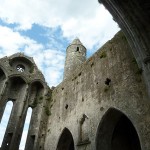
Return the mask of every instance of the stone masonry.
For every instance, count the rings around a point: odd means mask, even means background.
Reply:
[[[18,150],[27,110],[30,106],[32,109],[32,115],[26,143],[25,150],[149,150],[150,146],[150,103],[145,81],[143,78],[143,70],[139,67],[130,47],[123,33],[120,31],[113,39],[109,41],[103,46],[92,56],[86,60],[86,49],[80,41],[79,39],[75,39],[67,48],[64,76],[64,80],[56,87],[51,90],[46,84],[43,76],[35,64],[32,58],[25,56],[24,54],[18,53],[11,56],[0,59],[0,86],[1,84],[0,95],[1,99],[0,104],[0,118],[2,118],[4,109],[8,101],[13,101],[13,107],[1,148],[1,150]]]

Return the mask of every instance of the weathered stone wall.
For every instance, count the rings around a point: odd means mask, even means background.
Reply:
[[[73,137],[76,150],[96,150],[96,138],[98,127],[100,123],[102,118],[109,108],[114,108],[120,111],[126,115],[130,119],[134,126],[136,130],[140,140],[142,150],[149,150],[150,144],[149,142],[150,138],[150,103],[146,91],[145,85],[142,78],[142,70],[138,68],[135,60],[132,54],[129,46],[124,36],[120,31],[113,39],[109,41],[84,63],[76,70],[74,71],[72,75],[55,88],[52,93],[52,100],[49,106],[51,109],[51,113],[49,117],[47,128],[47,132],[45,144],[45,150],[56,150],[58,141],[63,130],[65,128],[69,129]],[[83,113],[86,116],[83,124],[82,125],[82,133],[79,132],[80,128],[80,123],[83,117]],[[108,83],[109,79],[112,80]]]
[[[111,14],[122,30],[125,34],[132,49],[134,55],[137,61],[139,66],[143,69],[143,73],[145,81],[145,83],[147,86],[147,91],[150,97],[150,43],[150,23],[149,25],[150,19],[149,21],[150,15],[150,7],[149,2],[148,0],[142,1],[144,0],[108,0],[99,0],[100,4],[101,2]]]
[[[68,78],[76,68],[82,64],[82,63],[86,61],[86,49],[82,43],[81,43],[79,39],[74,39],[72,43],[67,47],[66,52],[66,56],[64,70],[64,79]]]
[[[47,123],[47,116],[45,112],[45,108],[47,108],[46,94],[49,89],[41,72],[39,71],[32,58],[28,57],[21,53],[17,53],[9,57],[5,57],[0,60],[0,121],[3,115],[4,110],[8,101],[12,101],[13,105],[11,113],[7,127],[5,133],[1,148],[1,150],[18,150],[22,134],[26,116],[28,108],[31,107],[32,109],[32,114],[29,132],[28,133],[28,137],[26,143],[26,148],[24,149],[30,150],[43,148],[44,143],[42,140],[45,136],[45,130]]]

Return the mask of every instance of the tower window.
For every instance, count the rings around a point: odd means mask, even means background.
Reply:
[[[17,71],[20,72],[24,72],[25,71],[25,67],[22,65],[20,64],[16,66]]]
[[[79,47],[77,47],[76,51],[79,52]]]
[[[66,104],[65,108],[68,109],[68,104]]]

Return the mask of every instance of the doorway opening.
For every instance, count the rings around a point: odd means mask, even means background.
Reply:
[[[141,148],[139,138],[134,126],[133,125],[131,121],[129,120],[127,116],[126,116],[121,112],[120,111],[113,108],[110,108],[105,114],[104,116],[103,116],[98,128],[96,140],[96,149],[99,150],[141,150]]]

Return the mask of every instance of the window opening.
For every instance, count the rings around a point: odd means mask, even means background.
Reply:
[[[0,145],[2,145],[2,141],[4,137],[4,136],[8,123],[11,113],[11,112],[13,105],[12,101],[8,101],[10,102],[7,102],[4,112],[1,122],[0,127],[0,138],[1,136],[0,141]],[[6,144],[9,145],[9,143]]]
[[[24,72],[25,71],[25,67],[22,65],[20,64],[16,66],[17,71],[20,72]]]
[[[68,109],[68,104],[66,104],[65,108]]]
[[[76,51],[79,52],[79,47],[77,47]]]
[[[23,150],[25,148],[25,144],[27,139],[27,135],[29,128],[31,117],[32,113],[32,109],[30,108],[28,108],[28,109],[25,121],[22,135],[21,139],[21,143],[20,144],[19,149]]]

